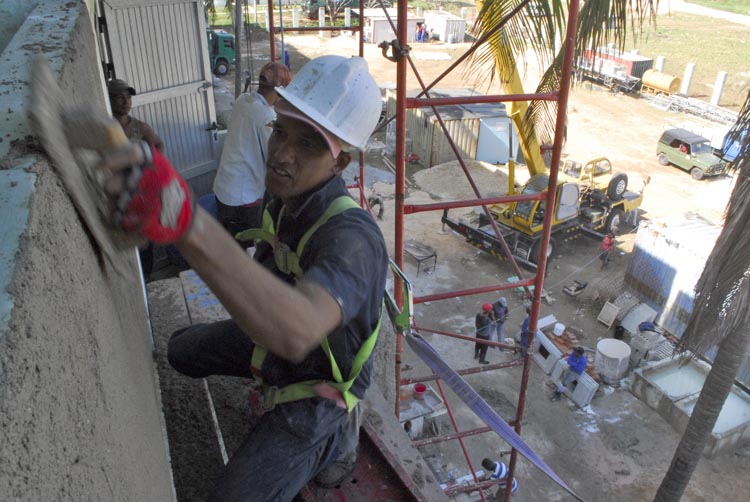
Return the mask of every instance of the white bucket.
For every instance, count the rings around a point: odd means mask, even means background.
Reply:
[[[561,323],[556,323],[553,330],[554,335],[558,336],[562,336],[565,330],[565,325]]]
[[[624,377],[627,372],[631,350],[630,346],[623,341],[611,338],[601,339],[597,344],[597,349],[595,359],[596,370],[604,382],[610,384],[615,383]]]

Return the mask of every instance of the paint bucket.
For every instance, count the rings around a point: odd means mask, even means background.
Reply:
[[[556,323],[553,330],[554,335],[559,336],[557,337],[562,336],[565,330],[565,325],[561,323]]]
[[[630,346],[624,342],[620,340],[609,338],[601,339],[597,344],[595,363],[596,369],[603,381],[608,384],[614,384],[624,377],[628,369],[631,352]]]
[[[424,397],[427,391],[427,389],[426,385],[421,383],[418,383],[413,385],[413,394],[415,399],[420,400],[424,399]]]

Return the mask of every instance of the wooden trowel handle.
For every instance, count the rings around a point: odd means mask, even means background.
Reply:
[[[80,109],[64,111],[63,122],[67,139],[71,147],[101,151],[113,149],[126,145],[129,141],[119,122],[114,118],[92,110]]]

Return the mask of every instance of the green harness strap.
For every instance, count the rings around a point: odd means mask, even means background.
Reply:
[[[335,382],[320,380],[312,380],[294,383],[280,388],[263,383],[261,369],[267,353],[266,349],[256,344],[251,360],[251,371],[255,379],[263,388],[263,406],[266,411],[272,409],[275,405],[318,396],[313,387],[318,384],[325,383],[339,391],[342,395],[346,405],[347,411],[351,412],[360,400],[350,389],[374,349],[381,323],[380,318],[373,332],[362,345],[355,356],[353,364],[347,380],[345,380],[330,348],[327,337],[320,343],[330,362]],[[298,279],[304,274],[298,262],[305,246],[316,230],[334,216],[350,209],[361,209],[350,196],[341,196],[334,200],[323,214],[307,231],[300,240],[295,253],[276,236],[273,220],[267,209],[263,215],[262,228],[249,229],[237,234],[236,239],[244,241],[252,240],[266,242],[273,247],[275,263],[281,272],[288,274],[292,274]]]

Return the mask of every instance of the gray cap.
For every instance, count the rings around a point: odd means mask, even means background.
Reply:
[[[114,79],[108,82],[108,94],[118,94],[124,91],[128,91],[131,96],[137,95],[135,89],[131,86],[124,80],[120,79]]]

